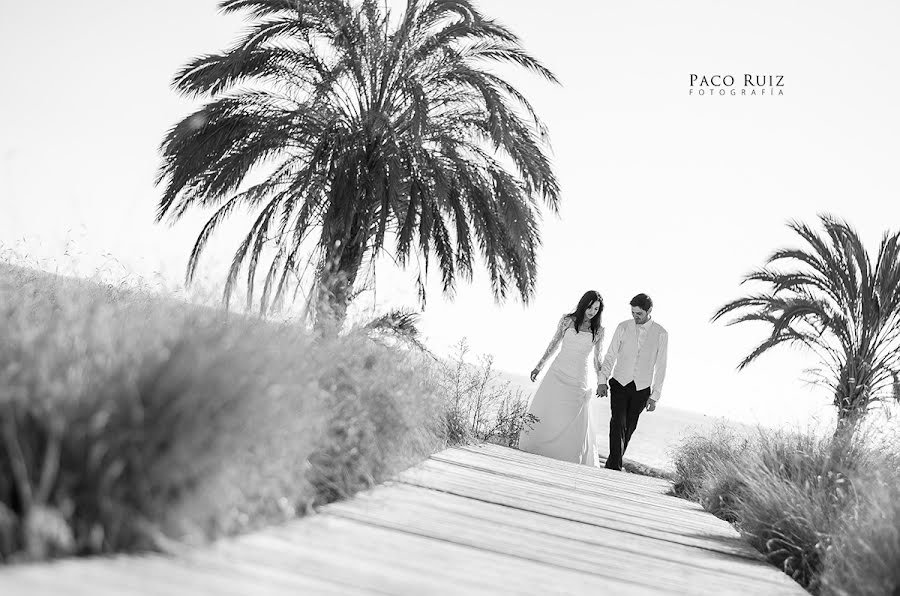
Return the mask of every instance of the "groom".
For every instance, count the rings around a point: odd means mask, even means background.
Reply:
[[[643,410],[653,412],[659,399],[666,372],[668,334],[663,327],[651,319],[653,303],[650,297],[642,293],[630,300],[632,319],[624,321],[617,326],[598,376],[597,396],[604,397],[611,391],[611,409],[609,454],[605,467],[610,469],[621,470],[623,456]]]

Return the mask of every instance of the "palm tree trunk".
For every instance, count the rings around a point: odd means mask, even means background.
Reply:
[[[850,439],[855,433],[862,416],[858,409],[850,407],[839,407],[837,424],[834,433],[834,438],[837,439],[839,438]]]
[[[857,358],[850,357],[844,365],[841,371],[838,385],[835,389],[834,403],[837,409],[838,417],[835,435],[843,434],[849,437],[854,433],[858,424],[866,413],[870,399],[871,379],[870,368],[858,362]]]
[[[837,390],[835,396],[835,405],[837,409],[838,417],[835,435],[844,435],[849,439],[855,432],[857,427],[866,414],[870,397],[866,385],[857,385],[855,379],[851,377],[849,383],[843,384]]]
[[[328,235],[330,239],[319,278],[315,327],[317,331],[333,334],[339,331],[346,317],[347,308],[352,297],[352,293],[365,252],[366,242],[360,220],[357,216],[350,227],[349,233],[345,235],[333,233]]]

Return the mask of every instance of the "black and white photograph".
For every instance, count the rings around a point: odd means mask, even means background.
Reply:
[[[290,0],[0,1],[0,593],[5,596],[496,595],[514,594],[899,596],[900,592],[900,7],[896,2],[652,0]]]

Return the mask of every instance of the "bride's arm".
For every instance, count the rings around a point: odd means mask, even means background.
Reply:
[[[546,362],[558,347],[564,335],[565,331],[570,324],[568,316],[563,316],[558,323],[556,331],[547,348],[534,370],[538,372],[541,370]]]
[[[595,340],[593,348],[593,361],[595,372],[599,376],[602,366],[603,359],[602,356],[602,348],[604,337],[605,329],[601,326]]]

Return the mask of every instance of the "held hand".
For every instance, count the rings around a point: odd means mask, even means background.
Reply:
[[[534,368],[530,374],[530,378],[533,383],[536,379],[539,373],[540,372],[538,368]]]
[[[598,386],[596,394],[599,397],[606,397],[608,394],[608,388],[607,384],[603,383],[599,383]]]
[[[649,399],[647,403],[646,410],[649,412],[653,412],[656,408],[656,401],[651,399]]]

